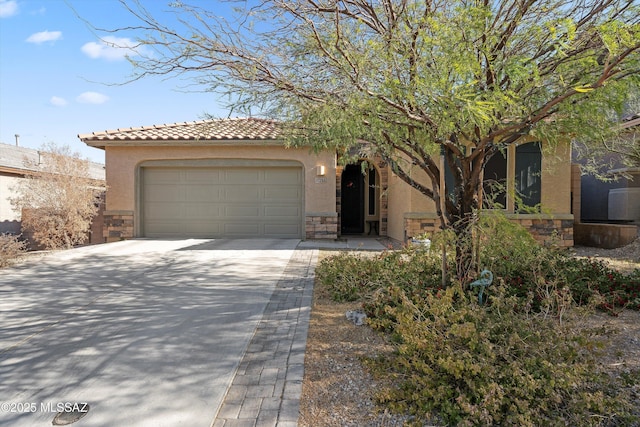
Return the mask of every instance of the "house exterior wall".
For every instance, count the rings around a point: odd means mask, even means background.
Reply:
[[[543,147],[542,160],[542,182],[541,195],[542,213],[563,215],[571,213],[571,156],[570,145],[568,142],[546,150]]]
[[[389,180],[388,191],[388,237],[398,241],[404,242],[406,240],[404,218],[406,212],[411,212],[411,188],[402,181],[397,175],[393,173],[390,167],[388,169]]]
[[[0,172],[0,233],[20,234],[21,222],[20,212],[14,211],[9,199],[13,193],[12,188],[17,185],[21,178],[21,177],[13,174]]]
[[[521,214],[516,212],[514,198],[507,195],[507,206],[503,212],[508,219],[525,227],[538,242],[545,243],[551,242],[560,246],[573,246],[573,218],[571,202],[571,169],[570,146],[568,142],[554,147],[543,147],[542,152],[541,177],[541,212],[532,214]],[[390,237],[405,242],[422,233],[432,234],[440,229],[440,222],[437,216],[434,203],[416,190],[410,189],[398,177],[393,177],[390,187],[399,189],[389,196],[390,212]],[[516,145],[507,148],[507,185],[509,195],[514,193],[515,159]],[[407,187],[400,191],[401,186]]]
[[[316,154],[310,153],[309,148],[286,148],[282,146],[264,145],[257,143],[242,145],[212,145],[190,146],[186,145],[179,146],[106,146],[107,184],[106,209],[104,213],[104,236],[108,242],[140,236],[137,213],[139,200],[137,192],[139,167],[146,161],[199,160],[207,159],[295,161],[303,167],[304,180],[305,238],[337,238],[336,185],[336,155],[328,152]],[[319,166],[324,166],[324,175],[319,175]]]
[[[186,141],[174,141],[169,145],[113,145],[105,147],[106,155],[108,189],[104,217],[104,237],[107,242],[141,236],[138,189],[140,168],[145,162],[172,161],[230,160],[295,161],[303,167],[305,192],[304,201],[304,237],[308,239],[334,239],[339,237],[341,205],[340,186],[342,167],[337,166],[335,152],[312,153],[308,148],[288,148],[278,145],[269,145],[258,142],[228,142],[221,144]],[[552,240],[566,246],[573,245],[573,220],[571,201],[571,168],[568,143],[552,150],[543,148],[541,171],[541,212],[537,214],[516,214],[513,197],[507,197],[507,206],[504,212],[507,217],[525,227],[541,242]],[[391,168],[379,159],[374,159],[373,163],[379,175],[379,234],[403,242],[423,233],[433,233],[441,228],[434,203],[419,192],[411,188],[392,172]],[[514,192],[515,158],[516,146],[508,147],[507,165],[510,193]],[[324,166],[324,175],[319,174],[319,166]]]

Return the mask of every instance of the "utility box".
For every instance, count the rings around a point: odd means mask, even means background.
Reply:
[[[608,200],[608,214],[609,220],[616,221],[640,222],[640,187],[629,187],[625,188],[609,189]]]

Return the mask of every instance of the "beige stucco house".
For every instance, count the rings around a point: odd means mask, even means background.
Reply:
[[[386,164],[378,159],[368,159],[369,167],[363,175],[361,165],[339,166],[335,152],[327,151],[316,153],[308,148],[288,148],[280,141],[278,124],[266,120],[247,118],[201,121],[112,130],[78,135],[87,145],[105,150],[107,191],[104,229],[106,241],[138,237],[277,237],[311,239],[335,239],[349,234],[383,235],[403,242],[419,234],[437,229],[438,223],[433,203],[401,181]],[[506,194],[504,202],[505,211],[513,220],[521,223],[542,239],[556,231],[564,245],[573,245],[570,182],[571,174],[569,150],[562,148],[555,153],[552,165],[545,157],[523,163],[519,159],[528,152],[512,146],[504,159],[498,160],[497,173],[510,182],[509,189],[532,182],[533,196],[543,207],[542,214],[517,214],[513,199]]]

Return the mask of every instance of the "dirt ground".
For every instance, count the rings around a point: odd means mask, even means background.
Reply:
[[[370,357],[392,350],[380,335],[365,326],[356,326],[344,316],[347,311],[360,308],[357,303],[343,304],[333,303],[317,286],[314,297],[307,344],[299,426],[304,427],[340,426],[347,427],[389,427],[402,426],[405,420],[402,416],[381,412],[374,402],[374,395],[378,385],[360,362],[364,356]],[[615,317],[599,313],[590,318],[590,326],[604,326],[610,333],[611,341],[599,362],[614,375],[640,367],[640,312],[625,310]],[[587,256],[605,260],[614,267],[627,272],[640,267],[640,238],[627,247],[612,250],[578,247],[572,249],[574,256]],[[636,385],[631,391],[640,404],[640,385]]]

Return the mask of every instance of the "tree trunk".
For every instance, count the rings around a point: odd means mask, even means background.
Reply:
[[[481,195],[481,185],[482,169],[486,153],[481,149],[477,149],[474,155],[455,158],[452,152],[447,153],[449,166],[453,171],[455,184],[455,197],[446,204],[448,217],[452,228],[455,234],[456,260],[456,278],[464,284],[473,276],[476,270],[476,260],[474,256],[474,227],[477,222]]]

